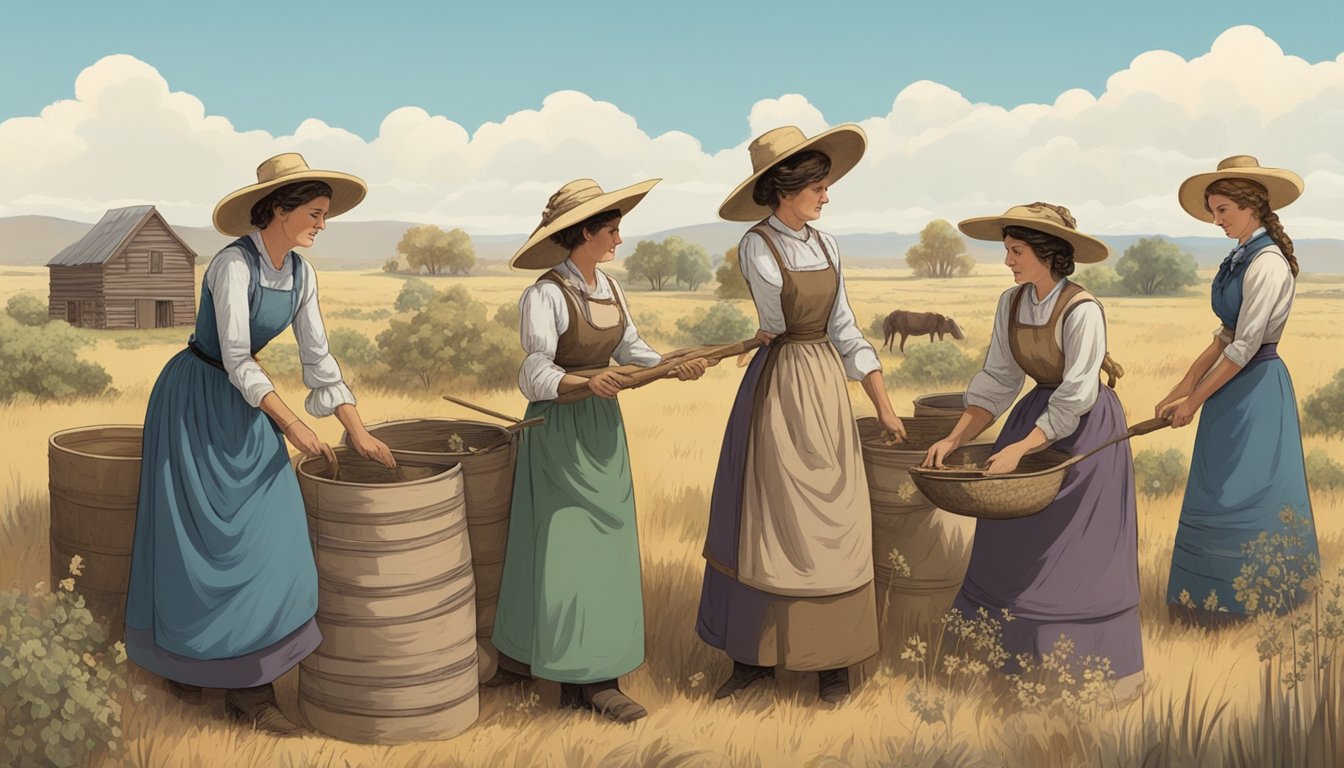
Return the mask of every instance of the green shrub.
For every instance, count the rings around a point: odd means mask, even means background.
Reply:
[[[873,318],[866,332],[866,338],[876,346],[885,338],[885,315],[881,314],[876,314]]]
[[[143,336],[137,335],[122,336],[116,340],[117,349],[132,350],[140,349],[148,345],[151,342]]]
[[[297,344],[290,342],[281,342],[273,341],[256,354],[256,359],[271,380],[302,381],[302,365]]]
[[[1303,430],[1308,434],[1322,434],[1329,437],[1344,435],[1344,369],[1340,369],[1335,375],[1332,381],[1319,389],[1307,398],[1302,404],[1303,418]]]
[[[397,312],[415,312],[423,309],[426,304],[433,299],[436,294],[435,289],[423,280],[417,279],[411,279],[406,281],[398,295],[394,305]]]
[[[1118,272],[1109,265],[1101,264],[1095,264],[1082,267],[1070,279],[1085,289],[1094,296],[1120,296],[1126,293],[1124,282]]]
[[[393,389],[419,388],[429,390],[444,384],[474,379],[477,384],[486,388],[504,388],[514,385],[523,356],[517,334],[517,326],[507,327],[505,321],[511,320],[511,311],[501,307],[494,319],[488,318],[486,305],[473,298],[463,286],[455,286],[445,291],[439,292],[411,317],[391,318],[388,329],[378,334],[377,343],[389,374],[384,385]]]
[[[49,308],[47,304],[32,294],[22,293],[11,297],[6,306],[6,314],[20,324],[28,326],[38,326],[45,325],[49,320]]]
[[[951,385],[966,384],[981,368],[981,361],[964,353],[954,342],[939,341],[929,344],[918,344],[908,350],[899,368],[888,374],[887,382],[894,385]]]
[[[1320,490],[1344,488],[1344,466],[1330,458],[1328,454],[1321,448],[1315,448],[1305,458],[1307,478],[1311,487]]]
[[[107,389],[112,379],[101,366],[78,360],[78,350],[93,343],[89,336],[63,323],[50,323],[39,326],[25,326],[6,315],[0,318],[0,402],[7,402],[20,393],[32,394],[39,399],[53,399],[100,394]]]
[[[1184,486],[1188,475],[1188,462],[1186,457],[1180,450],[1172,448],[1165,451],[1159,451],[1155,449],[1144,449],[1135,455],[1134,460],[1136,487],[1139,493],[1151,497],[1158,497],[1172,494]]]
[[[118,693],[126,689],[125,650],[123,643],[108,644],[106,628],[95,620],[81,596],[74,591],[74,579],[83,569],[78,555],[70,564],[70,577],[53,586],[53,592],[40,587],[26,594],[16,590],[0,593],[0,706],[0,764],[17,766],[38,765],[73,766],[119,752],[121,743],[121,705]]]
[[[752,336],[756,329],[756,321],[745,314],[730,302],[720,301],[708,309],[697,310],[693,315],[679,319],[676,326],[691,344],[727,344],[746,339]]]
[[[644,311],[635,313],[633,319],[637,329],[642,338],[657,337],[666,337],[665,331],[660,317],[657,313]]]

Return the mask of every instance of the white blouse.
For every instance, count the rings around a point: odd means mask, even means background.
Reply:
[[[1239,367],[1243,367],[1263,344],[1278,342],[1281,338],[1289,316],[1294,298],[1295,282],[1288,262],[1277,245],[1271,244],[1247,256],[1240,247],[1234,251],[1234,262],[1249,258],[1251,262],[1246,269],[1243,285],[1243,299],[1239,312],[1235,330],[1220,325],[1213,333],[1226,345],[1221,354]],[[1252,239],[1265,232],[1263,227],[1252,234]]]
[[[1046,411],[1035,422],[1050,442],[1071,435],[1077,429],[1080,419],[1094,406],[1100,386],[1099,374],[1106,351],[1106,329],[1103,311],[1097,302],[1085,302],[1077,307],[1064,319],[1061,334],[1065,365],[1062,384],[1050,395]],[[1009,340],[1009,316],[1014,296],[1022,286],[1014,286],[1001,295],[995,317],[991,340],[983,369],[967,385],[966,402],[988,411],[995,419],[1010,407],[1020,391],[1026,375],[1012,355]],[[1037,301],[1034,288],[1029,288],[1019,308],[1018,323],[1042,325],[1048,322],[1067,279],[1062,279],[1043,300]]]
[[[566,372],[554,362],[559,337],[568,330],[569,310],[562,288],[549,280],[541,280],[524,290],[519,304],[521,317],[520,332],[522,346],[526,356],[519,372],[519,387],[525,397],[532,402],[553,400],[557,397],[560,383]],[[615,281],[599,269],[596,274],[596,288],[591,290],[575,266],[568,259],[555,268],[583,297],[609,301],[615,295],[628,320],[623,336],[612,356],[618,364],[651,367],[661,362],[661,356],[641,338],[631,315],[623,292]]]
[[[838,251],[834,237],[814,229],[814,233],[822,238],[834,262],[838,277],[838,293],[828,322],[827,335],[841,357],[848,379],[861,381],[869,372],[882,370],[877,353],[857,326],[854,314],[848,302]],[[787,329],[781,303],[783,277],[769,248],[760,235],[748,232],[739,243],[739,264],[744,277],[750,286],[762,330],[774,334],[782,333]],[[794,231],[773,215],[766,221],[780,236],[775,241],[786,269],[793,271],[820,271],[828,266],[827,258],[816,238],[808,233],[808,229]]]
[[[230,380],[251,406],[258,407],[264,396],[275,388],[267,374],[251,356],[248,295],[249,270],[243,249],[230,246],[218,253],[206,269],[205,280],[213,296],[223,366]],[[337,362],[330,353],[324,325],[318,304],[316,275],[309,261],[302,260],[305,272],[298,311],[292,323],[292,329],[299,349],[304,381],[310,392],[305,401],[305,410],[315,417],[329,416],[341,404],[356,404],[355,396],[344,382]],[[278,290],[291,290],[294,284],[289,254],[278,271],[273,265],[258,231],[250,235],[262,257],[259,275],[261,286]]]

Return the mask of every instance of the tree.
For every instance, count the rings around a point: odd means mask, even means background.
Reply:
[[[1197,263],[1193,255],[1183,250],[1174,243],[1160,238],[1143,238],[1128,248],[1117,264],[1116,270],[1129,292],[1141,295],[1171,294],[1198,282]]]
[[[1302,426],[1305,433],[1311,435],[1320,434],[1330,438],[1344,434],[1344,369],[1339,369],[1331,381],[1306,398],[1302,405]]]
[[[918,276],[942,278],[969,274],[974,266],[974,260],[966,251],[965,241],[948,221],[939,219],[933,221],[922,230],[919,243],[909,249],[906,254],[906,261]]]
[[[709,255],[703,247],[686,241],[679,237],[672,236],[665,239],[661,245],[675,255],[677,265],[676,272],[676,280],[685,285],[688,290],[695,291],[701,285],[709,281],[714,276],[710,263]]]
[[[435,225],[421,225],[407,230],[397,247],[398,253],[405,258],[409,268],[414,271],[424,268],[430,274],[436,275],[445,270],[454,274],[468,274],[476,263],[474,248],[468,235],[461,228],[446,232]]]
[[[382,268],[384,272],[392,274],[399,272],[401,268],[399,259],[394,257],[386,260]]]
[[[395,379],[388,384],[403,387],[408,378],[428,389],[440,384],[469,378],[486,387],[501,388],[513,383],[522,359],[516,329],[510,330],[500,321],[490,318],[485,305],[472,297],[463,286],[456,286],[439,293],[411,318],[392,318],[388,329],[376,336],[384,362]]]
[[[634,253],[625,259],[625,267],[630,280],[648,280],[651,290],[659,291],[663,290],[664,285],[676,277],[678,264],[676,254],[662,244],[651,241],[640,241],[637,245]]]
[[[6,306],[6,314],[21,324],[27,326],[38,326],[45,325],[49,320],[49,310],[48,305],[34,295],[26,293],[20,293],[10,298]]]
[[[716,271],[716,278],[719,284],[715,293],[721,299],[729,299],[750,298],[749,288],[740,268],[737,246],[733,246],[725,252],[723,262]]]
[[[396,299],[394,306],[398,312],[412,312],[421,310],[436,294],[435,289],[423,280],[415,279],[409,279],[403,286]]]

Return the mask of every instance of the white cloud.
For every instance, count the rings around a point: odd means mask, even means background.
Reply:
[[[370,196],[349,218],[429,221],[485,233],[529,232],[551,191],[572,178],[588,175],[610,189],[653,176],[665,179],[626,226],[633,234],[712,220],[722,197],[751,170],[744,145],[709,154],[694,137],[675,131],[652,137],[619,107],[570,90],[554,93],[540,105],[470,131],[451,119],[410,105],[388,113],[372,141],[316,119],[305,120],[289,136],[238,130],[194,96],[172,89],[152,65],[120,54],[101,59],[78,75],[74,99],[52,103],[38,115],[0,122],[0,215],[38,213],[90,220],[112,205],[154,201],[177,223],[205,225],[217,198],[251,180],[252,169],[264,158],[283,151],[301,151],[314,166],[349,170],[370,182]],[[1307,194],[1284,214],[1289,231],[1296,237],[1340,236],[1344,194],[1344,58],[1313,64],[1285,53],[1258,29],[1244,25],[1221,34],[1208,53],[1187,61],[1168,51],[1149,51],[1109,78],[1103,94],[1069,89],[1049,104],[1005,106],[972,102],[945,85],[921,80],[896,94],[889,113],[861,121],[870,138],[868,157],[835,189],[823,226],[838,231],[915,231],[931,218],[980,215],[1038,199],[1067,204],[1085,229],[1100,233],[1214,234],[1175,205],[1176,187],[1186,175],[1210,169],[1225,155],[1256,154],[1265,164],[1296,169],[1308,180]],[[795,124],[811,135],[830,125],[822,113],[800,93],[757,101],[743,126],[754,135],[782,124]]]

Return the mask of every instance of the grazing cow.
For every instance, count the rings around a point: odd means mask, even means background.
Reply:
[[[898,333],[900,337],[900,351],[904,353],[904,345],[908,336],[921,336],[927,334],[933,343],[935,333],[940,341],[949,332],[955,340],[964,340],[964,332],[954,319],[938,313],[895,310],[886,317],[883,326],[885,336],[884,343],[887,349],[891,350],[894,338]]]

